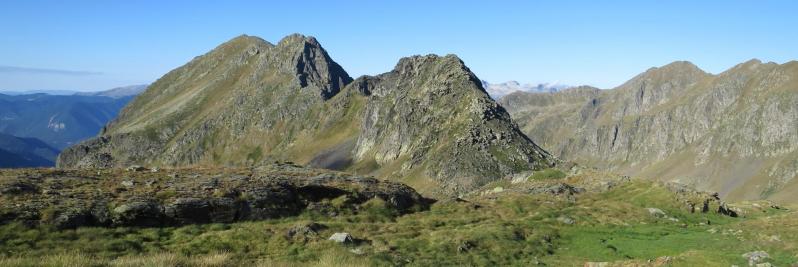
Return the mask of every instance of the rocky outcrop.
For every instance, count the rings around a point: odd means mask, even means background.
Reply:
[[[662,67],[650,69],[617,88],[609,90],[583,89],[571,89],[556,93],[536,94],[515,93],[499,100],[519,124],[523,131],[554,155],[588,165],[636,176],[680,182],[708,191],[715,191],[732,200],[769,198],[775,200],[798,201],[792,193],[798,186],[798,145],[798,128],[788,126],[798,124],[798,63],[774,64],[753,60],[738,65],[718,75],[707,74],[688,62],[676,62]]]
[[[455,56],[415,56],[401,59],[392,71],[373,77],[365,76],[353,81],[312,36],[290,35],[274,45],[255,37],[244,36],[238,37],[170,72],[153,84],[132,103],[97,137],[67,149],[59,157],[58,166],[63,168],[124,167],[131,165],[156,166],[258,166],[275,161],[291,161],[316,167],[349,171],[405,182],[425,192],[445,194],[458,194],[513,173],[550,167],[557,161],[524,135],[512,121],[508,113],[488,96],[477,77]]]
[[[277,218],[299,215],[309,207],[340,197],[346,198],[346,203],[335,207],[356,213],[360,204],[376,198],[384,201],[388,208],[396,210],[400,214],[428,208],[430,202],[406,185],[346,174],[303,168],[292,165],[279,164],[252,169],[185,169],[154,172],[130,172],[118,170],[88,170],[52,171],[48,170],[0,171],[0,222],[19,221],[30,225],[41,224],[52,225],[59,229],[87,226],[131,226],[154,227],[210,223],[226,223]],[[139,181],[131,187],[120,185],[120,180]]]

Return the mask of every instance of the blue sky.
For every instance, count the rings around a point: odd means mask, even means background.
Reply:
[[[573,85],[587,84],[607,88],[616,86],[650,67],[663,65],[676,60],[689,60],[708,72],[717,73],[752,58],[781,63],[798,59],[798,1],[428,1],[283,1],[279,3],[234,1],[43,1],[0,1],[0,90],[62,89],[87,91],[150,82],[229,39],[241,34],[256,35],[274,43],[284,36],[296,32],[317,37],[333,58],[353,76],[389,71],[401,57],[416,54],[458,54],[480,78],[494,82],[517,80],[521,82],[558,82]]]

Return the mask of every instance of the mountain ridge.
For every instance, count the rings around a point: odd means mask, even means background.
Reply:
[[[293,33],[273,45],[259,38],[243,35],[235,38],[163,76],[126,107],[115,120],[109,123],[98,137],[67,149],[58,158],[58,167],[120,167],[132,164],[163,166],[219,165],[226,166],[255,165],[284,160],[352,171],[406,182],[423,190],[446,194],[457,194],[516,172],[554,166],[556,160],[519,131],[505,110],[489,97],[478,78],[455,56],[413,56],[400,59],[392,71],[376,76],[363,76],[353,80],[327,53],[315,38]]]
[[[744,62],[716,75],[705,73],[690,63],[678,62],[661,67],[650,69],[618,87],[582,98],[559,95],[558,105],[567,105],[572,112],[565,112],[539,104],[545,96],[533,94],[518,94],[515,100],[505,99],[501,101],[528,135],[536,136],[541,145],[556,155],[581,163],[648,178],[671,180],[694,185],[700,189],[718,191],[722,195],[735,200],[767,198],[777,200],[795,201],[787,188],[794,188],[796,169],[795,144],[798,132],[786,126],[798,123],[795,107],[798,99],[794,93],[798,88],[798,64],[788,62],[784,64],[764,63],[755,59]]]

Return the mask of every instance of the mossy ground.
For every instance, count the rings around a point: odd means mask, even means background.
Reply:
[[[671,192],[650,182],[634,181],[606,192],[580,194],[575,201],[551,195],[530,195],[511,192],[485,195],[465,200],[441,200],[429,210],[400,216],[378,201],[364,205],[362,210],[331,217],[310,211],[296,217],[255,222],[196,225],[172,228],[86,228],[58,231],[42,227],[31,228],[17,224],[0,225],[0,266],[71,266],[75,264],[90,266],[230,266],[248,265],[277,266],[305,265],[318,266],[428,265],[524,266],[543,264],[550,266],[580,266],[589,261],[610,262],[618,264],[644,264],[661,256],[670,256],[674,266],[723,266],[748,264],[741,254],[762,249],[771,255],[770,262],[780,267],[798,262],[798,230],[795,226],[798,216],[795,212],[749,203],[739,205],[747,211],[743,217],[732,218],[714,214],[691,213],[681,209]],[[291,227],[314,221],[325,226],[318,234],[304,238],[289,238],[286,234]],[[359,241],[346,247],[325,239],[335,232],[349,232]],[[677,221],[648,215],[647,207],[660,208]],[[575,224],[565,224],[557,219],[565,216],[573,219]],[[346,200],[330,199],[331,206]]]

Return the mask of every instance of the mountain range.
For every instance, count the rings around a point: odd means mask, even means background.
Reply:
[[[554,93],[535,94],[518,92],[505,96],[499,101],[511,114],[522,130],[554,155],[580,163],[640,177],[681,182],[701,189],[715,191],[733,200],[759,199],[763,198],[785,201],[797,201],[798,197],[794,192],[798,189],[798,107],[798,62],[792,61],[784,64],[764,63],[758,60],[751,60],[715,75],[706,72],[689,62],[681,61],[648,70],[616,88],[605,90],[589,87],[578,87]]]
[[[6,134],[0,133],[0,168],[38,167],[45,167],[54,166],[56,158],[59,152],[57,149],[51,147],[38,139],[32,138],[21,138]]]
[[[31,94],[9,95],[0,94],[0,132],[19,137],[36,138],[57,149],[62,149],[85,139],[96,135],[105,124],[115,117],[122,108],[139,93],[145,89],[147,85],[137,85],[112,89],[106,91],[87,93],[79,93],[68,95],[54,95],[39,93]]]
[[[484,89],[495,99],[499,99],[504,96],[511,93],[516,92],[545,93],[556,92],[570,87],[570,86],[557,83],[522,84],[516,81],[510,81],[502,83],[490,83],[484,80],[481,80]]]
[[[106,126],[99,136],[64,150],[58,158],[58,167],[123,167],[136,164],[150,166],[254,166],[279,161],[291,161],[318,167],[337,169],[405,182],[419,190],[444,194],[460,194],[511,174],[529,170],[538,170],[554,166],[557,161],[519,130],[505,110],[490,98],[480,81],[458,57],[429,55],[402,58],[391,71],[375,76],[364,76],[353,80],[342,67],[335,63],[315,38],[296,34],[284,38],[275,45],[256,37],[244,35],[233,39],[163,76],[122,110],[117,118]]]

